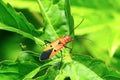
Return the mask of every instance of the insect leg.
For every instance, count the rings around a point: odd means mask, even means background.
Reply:
[[[64,46],[64,47],[69,49],[71,54],[72,51],[72,48],[68,47],[69,46]]]
[[[46,43],[47,44],[48,43],[52,43],[50,41],[46,40],[43,41]]]
[[[46,40],[44,40],[45,44],[39,46],[44,46],[48,44],[48,43],[52,43],[50,41]]]
[[[61,63],[63,59],[63,57],[62,50],[60,50],[61,54]]]
[[[43,45],[47,45],[48,43],[52,43],[50,41],[46,40],[44,40],[45,44]]]
[[[60,50],[61,58],[60,67],[59,65],[59,70],[60,70],[62,66],[63,58],[62,50]]]

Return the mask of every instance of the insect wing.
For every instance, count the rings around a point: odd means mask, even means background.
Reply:
[[[44,50],[40,57],[40,60],[44,60],[48,59],[51,54],[53,50],[53,48],[50,49],[45,51]]]

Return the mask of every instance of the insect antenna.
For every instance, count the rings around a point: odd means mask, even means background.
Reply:
[[[84,17],[79,24],[71,31],[69,35],[71,35],[74,31],[84,20]]]

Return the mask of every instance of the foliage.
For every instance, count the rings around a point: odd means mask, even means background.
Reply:
[[[90,2],[87,0],[71,0],[71,10],[70,8],[70,4],[69,0],[39,0],[37,5],[37,1],[31,0],[26,1],[22,0],[18,0],[11,2],[8,0],[4,0],[4,2],[1,0],[0,3],[0,38],[1,36],[0,45],[1,43],[0,50],[0,80],[34,80],[32,79],[39,80],[95,80],[119,80],[120,76],[119,71],[120,71],[119,62],[119,46],[120,42],[119,37],[120,32],[119,31],[119,5],[115,5],[114,3],[120,4],[120,2],[117,0],[114,2],[113,0],[109,1],[109,0],[103,1],[105,0],[97,1],[93,0]],[[70,54],[69,49],[63,48],[62,53],[64,56],[61,63],[61,57],[59,53],[52,58],[48,60],[44,61],[40,61],[39,58],[40,54],[43,50],[45,48],[44,44],[44,40],[48,40],[52,41],[65,35],[70,35],[75,40],[66,46],[72,47],[72,51]],[[83,24],[80,24],[73,32],[74,26],[80,23],[80,22],[84,18]],[[38,6],[40,9],[40,14],[38,13],[39,11]],[[11,5],[15,7],[15,9],[12,8]],[[22,7],[18,6],[22,4]],[[69,33],[74,32],[71,34]]]

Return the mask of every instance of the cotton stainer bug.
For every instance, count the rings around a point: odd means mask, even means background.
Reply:
[[[66,47],[65,45],[70,42],[74,40],[69,36],[64,36],[60,38],[59,38],[52,42],[48,45],[47,46],[42,53],[40,57],[40,60],[45,60],[51,58],[57,53],[64,47]],[[81,22],[80,23],[80,24],[77,24],[79,25],[75,27],[70,33],[71,34],[74,30],[76,28],[83,22],[84,19],[83,18]],[[68,48],[69,47],[67,47],[67,48]]]

